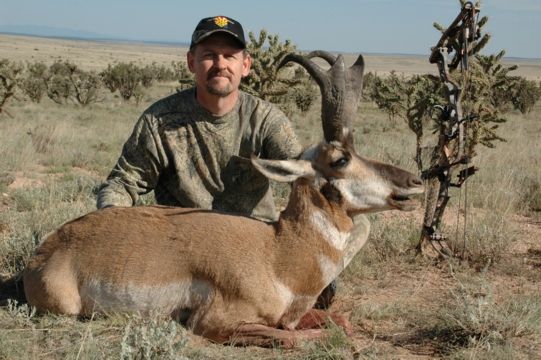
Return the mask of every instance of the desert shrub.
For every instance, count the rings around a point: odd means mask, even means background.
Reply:
[[[49,75],[46,80],[47,93],[48,97],[56,103],[61,105],[67,103],[69,98],[73,95],[73,90],[69,76],[70,71],[69,69],[69,65],[67,65],[61,61],[55,61],[49,68]]]
[[[293,63],[287,64],[279,70],[277,70],[279,64],[286,55],[297,52],[296,47],[289,39],[282,43],[279,39],[279,35],[269,35],[265,29],[261,29],[258,40],[252,31],[249,32],[249,40],[247,43],[247,50],[250,55],[252,60],[250,73],[242,79],[240,88],[244,91],[257,96],[265,100],[277,103],[287,102],[293,99],[286,96],[290,90],[295,87],[313,86],[309,81],[309,77],[302,68],[298,68],[292,73],[288,70],[294,67]],[[311,94],[310,90],[306,90],[305,96]],[[264,48],[264,44],[268,41],[269,46]]]
[[[138,84],[134,90],[133,92],[133,96],[135,100],[137,105],[139,105],[147,95],[147,93],[145,89],[145,86],[141,84]]]
[[[372,86],[367,90],[372,101],[376,103],[378,107],[388,114],[390,124],[396,127],[396,118],[401,118],[406,122],[411,131],[416,134],[417,144],[417,154],[419,154],[420,149],[423,145],[424,136],[426,132],[424,128],[427,126],[428,114],[428,109],[434,105],[444,103],[441,91],[442,85],[440,80],[434,76],[430,75],[418,75],[408,78],[403,74],[398,74],[392,70],[388,77],[382,77],[375,75],[372,80]]]
[[[68,100],[72,95],[72,89],[71,84],[68,78],[60,76],[53,76],[48,84],[47,94],[49,98],[59,105],[66,104]]]
[[[12,323],[16,324],[16,326],[21,328],[32,327],[32,320],[36,315],[36,308],[24,303],[19,305],[17,300],[8,299],[7,303],[6,312]]]
[[[163,65],[158,66],[155,61],[152,65],[147,65],[143,68],[141,68],[141,83],[144,87],[149,88],[151,87],[154,81],[161,82],[166,82],[176,80],[175,76],[174,71],[168,68]]]
[[[308,112],[314,103],[317,98],[318,93],[316,87],[309,84],[306,84],[302,86],[297,86],[292,89],[292,97],[295,104],[298,109],[304,114]]]
[[[106,68],[101,74],[104,85],[112,92],[119,91],[122,98],[126,101],[130,100],[135,90],[142,80],[142,70],[132,62],[128,63],[121,62],[112,67],[109,63],[107,70]]]
[[[180,86],[175,90],[180,91],[196,86],[195,78],[195,74],[191,73],[184,61],[180,61],[174,62],[174,60],[171,64],[173,68],[173,77],[179,82]]]
[[[365,101],[372,101],[371,97],[372,91],[373,86],[375,85],[375,81],[378,77],[377,74],[370,71],[370,72],[364,74],[363,79],[363,89],[362,100]]]
[[[18,87],[24,79],[24,66],[20,63],[11,61],[7,59],[0,59],[0,116],[5,113],[12,118],[12,114],[7,109],[8,102],[12,99],[20,100],[17,94]]]
[[[149,88],[153,86],[152,85],[155,79],[155,70],[153,66],[146,65],[145,67],[140,69],[141,85],[145,87],[145,88]]]
[[[174,81],[175,79],[173,70],[172,70],[164,65],[159,66],[155,65],[154,66],[154,77],[156,81],[161,82],[167,82]]]
[[[182,360],[187,358],[179,355],[179,352],[189,344],[189,338],[181,328],[179,324],[173,320],[160,318],[159,316],[154,316],[150,319],[143,319],[137,316],[131,316],[127,324],[124,329],[121,342],[121,359],[155,359],[159,358],[176,359]]]
[[[512,102],[515,109],[519,110],[522,114],[526,114],[531,112],[536,103],[541,97],[541,86],[537,82],[520,77],[516,85],[513,90],[512,98]]]
[[[40,103],[47,90],[46,77],[48,68],[44,63],[40,62],[35,62],[33,63],[27,63],[27,69],[26,76],[24,80],[21,85],[21,88],[26,96],[33,102]]]
[[[95,102],[100,101],[99,96],[102,85],[102,78],[94,71],[87,72],[81,69],[76,65],[68,61],[55,61],[49,68],[48,75],[44,75],[44,80],[47,90],[48,97],[58,104],[66,104],[68,100],[83,107]]]
[[[319,92],[319,88],[306,73],[302,67],[296,67],[293,78],[299,82],[299,84],[292,87],[289,91],[287,95],[282,96],[282,99],[279,98],[277,102],[291,102],[295,104],[296,108],[304,114],[308,112],[318,97]]]
[[[78,104],[85,107],[92,103],[100,101],[100,92],[102,84],[101,77],[94,71],[87,72],[75,67],[71,69],[70,78],[74,91],[74,97]]]
[[[453,74],[455,80],[459,82],[463,81],[463,85],[469,84],[466,91],[462,92],[462,103],[464,116],[477,114],[478,118],[470,124],[468,135],[468,149],[466,149],[467,154],[472,157],[476,155],[475,147],[480,144],[489,148],[495,147],[495,141],[506,141],[497,134],[498,124],[506,122],[508,117],[504,116],[508,109],[507,104],[494,101],[494,96],[495,92],[502,88],[506,89],[514,87],[514,77],[507,76],[509,72],[518,69],[516,65],[505,67],[501,64],[501,60],[505,53],[503,49],[500,53],[488,55],[476,54],[475,59],[470,61],[470,81],[457,71]],[[491,99],[490,103],[486,103],[486,99]]]
[[[466,249],[470,265],[478,269],[482,268],[488,262],[499,262],[508,254],[511,247],[516,240],[516,236],[509,224],[505,216],[495,211],[471,218],[467,227],[465,235]],[[451,234],[451,238],[450,242],[456,253],[462,252],[464,244],[463,234],[464,230],[460,227],[454,230],[455,234]]]

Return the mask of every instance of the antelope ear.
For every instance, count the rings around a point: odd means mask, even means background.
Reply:
[[[346,147],[350,149],[355,150],[355,143],[353,133],[354,132],[350,129],[344,129],[344,133],[343,134]]]
[[[314,170],[310,161],[302,160],[272,160],[260,159],[252,154],[251,159],[253,166],[269,179],[279,182],[291,182],[301,177],[309,179],[313,179],[316,175],[316,171]]]

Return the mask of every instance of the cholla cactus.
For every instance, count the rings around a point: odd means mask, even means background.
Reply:
[[[78,68],[76,65],[70,64],[69,69],[70,70],[69,77],[73,88],[74,98],[79,105],[85,107],[92,103],[101,101],[100,96],[100,92],[102,85],[102,78],[94,71],[87,72]]]
[[[454,69],[450,71],[452,78],[459,83],[463,90],[461,100],[464,116],[474,115],[479,117],[471,123],[468,135],[466,154],[472,158],[475,154],[475,146],[479,143],[488,147],[494,147],[494,140],[506,141],[495,132],[498,126],[490,123],[500,123],[508,121],[504,115],[509,109],[508,103],[512,99],[501,95],[505,93],[510,94],[519,78],[507,75],[511,71],[518,69],[517,65],[506,67],[502,66],[500,62],[505,53],[504,49],[497,55],[481,55],[480,51],[484,48],[491,38],[490,33],[486,33],[476,42],[469,43],[468,54],[472,58],[469,63],[470,67],[468,72],[462,72]],[[461,52],[459,41],[454,43],[453,49],[449,49],[449,53],[455,50],[455,59]],[[488,22],[488,17],[484,16],[477,23],[481,31]],[[443,33],[446,29],[434,22],[434,27]],[[467,2],[464,0],[459,0],[462,7]],[[482,6],[480,1],[475,4],[476,8]]]
[[[81,69],[76,65],[68,61],[55,61],[49,68],[46,74],[44,71],[41,75],[47,90],[47,94],[49,98],[58,104],[66,104],[68,100],[74,103],[85,107],[92,103],[101,101],[100,96],[100,91],[103,83],[102,77],[94,71],[87,72]]]
[[[181,85],[177,88],[177,92],[188,88],[195,87],[196,83],[194,74],[191,73],[184,61],[172,61],[171,64],[173,68],[174,78],[177,79],[180,84]]]
[[[509,76],[509,72],[515,70],[517,66],[504,67],[499,63],[506,52],[502,51],[498,54],[486,56],[479,53],[490,39],[490,34],[485,34],[479,41],[469,44],[470,66],[468,73],[450,69],[451,76],[462,88],[461,102],[464,116],[474,115],[478,117],[469,126],[466,154],[471,158],[475,155],[475,148],[478,143],[488,147],[494,147],[494,140],[506,141],[496,133],[499,123],[506,121],[505,113],[509,108],[510,95],[520,77]],[[440,78],[430,75],[414,76],[410,79],[392,72],[388,77],[383,79],[376,76],[374,84],[370,90],[370,95],[380,108],[387,112],[391,121],[398,117],[404,119],[410,128],[417,135],[417,158],[420,168],[420,152],[423,145],[423,137],[426,133],[425,127],[429,126],[431,131],[446,125],[438,119],[427,121],[428,110],[434,105],[442,105],[448,102],[448,98],[443,97],[445,88]],[[457,152],[456,138],[447,144],[452,151]],[[481,29],[487,22],[489,17],[483,17],[478,23]],[[435,22],[434,27],[443,33],[447,30]],[[460,50],[457,43],[453,49],[456,55]]]
[[[137,65],[132,62],[128,63],[121,62],[114,66],[108,65],[108,68],[101,72],[100,74],[106,87],[112,92],[118,90],[121,96],[125,101],[129,101],[135,90],[141,82],[142,78],[142,71]]]
[[[26,76],[24,80],[20,86],[24,93],[32,102],[39,103],[42,99],[47,90],[46,81],[48,66],[42,62],[37,62],[31,63],[27,62],[27,67]]]
[[[465,74],[456,71],[452,76],[463,84],[462,104],[465,117],[467,114],[480,116],[470,124],[470,130],[468,136],[468,149],[464,149],[471,158],[475,155],[475,146],[479,143],[490,148],[494,147],[494,140],[506,141],[498,135],[495,130],[499,127],[490,123],[502,123],[508,121],[504,114],[509,110],[507,102],[503,101],[499,101],[498,95],[503,91],[512,89],[519,78],[517,77],[508,76],[508,73],[518,68],[517,66],[504,67],[499,63],[506,51],[501,51],[500,54],[487,56],[475,53],[475,61],[470,62],[471,67],[469,73]]]
[[[376,74],[370,92],[370,97],[379,107],[388,113],[391,123],[396,123],[396,117],[403,119],[407,123],[409,128],[416,134],[417,148],[416,160],[421,170],[422,167],[421,160],[421,150],[423,147],[423,137],[425,133],[424,127],[429,123],[428,109],[434,105],[444,103],[442,92],[443,86],[440,79],[432,75],[416,75],[411,78],[407,78],[403,75],[398,75],[393,70],[387,78],[380,78]]]
[[[22,100],[17,94],[18,87],[24,79],[24,67],[22,63],[12,62],[7,59],[0,59],[0,116],[4,113],[13,118],[13,115],[8,111],[7,106],[11,99]]]
[[[289,71],[293,65],[292,63],[286,65],[277,72],[277,68],[283,58],[288,54],[297,52],[295,47],[288,38],[284,43],[279,41],[279,35],[269,35],[265,29],[262,29],[257,40],[252,30],[249,34],[250,41],[247,45],[247,50],[250,55],[252,60],[250,74],[242,79],[241,90],[254,95],[258,96],[264,100],[275,102],[282,102],[278,98],[287,94],[289,90],[295,87],[313,86],[309,83],[309,77],[303,69],[296,70],[293,72]],[[262,48],[268,39],[269,47],[266,49]],[[299,100],[305,109],[306,100]],[[306,97],[306,92],[301,95]]]
[[[514,106],[514,108],[518,110],[523,114],[529,113],[533,108],[535,104],[541,97],[541,84],[540,84],[533,80],[528,80],[524,78],[520,78],[517,83],[513,89],[512,94],[512,98],[511,100]]]

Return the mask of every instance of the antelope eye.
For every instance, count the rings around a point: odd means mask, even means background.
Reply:
[[[344,157],[345,158],[341,158],[336,161],[331,163],[330,166],[334,168],[339,167],[346,166],[349,161],[349,159]]]

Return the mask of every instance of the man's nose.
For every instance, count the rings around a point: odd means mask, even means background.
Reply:
[[[225,69],[225,60],[224,56],[220,55],[217,55],[214,60],[214,66],[220,69]]]

